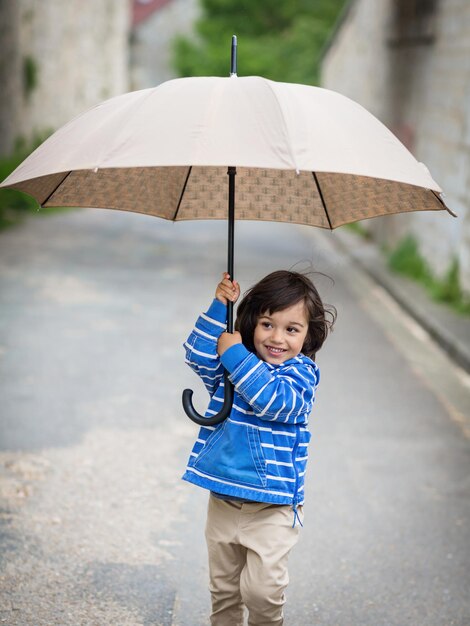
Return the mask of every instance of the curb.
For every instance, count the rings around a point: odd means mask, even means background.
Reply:
[[[336,230],[334,240],[335,244],[364,271],[376,282],[382,286],[397,303],[421,325],[433,339],[449,356],[452,360],[470,374],[470,318],[466,318],[455,313],[447,306],[432,300],[421,285],[409,279],[390,271],[383,256],[374,242],[366,241],[355,234],[344,230]]]

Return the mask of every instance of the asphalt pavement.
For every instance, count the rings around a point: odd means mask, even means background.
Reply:
[[[198,312],[207,306],[226,261],[224,223],[216,222],[170,223],[146,216],[102,210],[82,210],[32,219],[0,234],[0,620],[10,626],[158,626],[207,626],[209,610],[206,558],[203,533],[207,493],[180,480],[197,428],[182,413],[180,395],[185,386],[195,389],[195,402],[202,412],[206,398],[201,383],[184,364],[182,345]],[[392,290],[398,283],[362,241],[346,234],[284,224],[236,223],[236,276],[245,289],[272,269],[297,267],[326,273],[314,276],[325,300],[338,307],[337,327],[317,357],[323,375],[311,421],[312,443],[306,486],[305,527],[291,557],[286,626],[468,626],[470,622],[470,503],[470,379],[465,363],[465,349],[454,352],[456,334],[469,344],[464,321],[457,332],[447,316],[442,340]]]

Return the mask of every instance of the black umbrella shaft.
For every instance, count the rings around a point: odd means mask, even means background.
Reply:
[[[235,216],[235,185],[236,167],[228,167],[229,185],[228,212],[228,248],[227,271],[232,282],[234,278],[234,238]],[[228,302],[227,315],[227,331],[233,333],[233,310],[234,306],[233,302]]]
[[[227,371],[224,375],[224,400],[223,405],[219,413],[210,417],[205,417],[197,412],[194,407],[192,401],[193,392],[189,389],[183,390],[183,407],[187,416],[194,422],[200,425],[208,426],[217,425],[229,416],[232,407],[234,391],[233,385],[229,379]],[[232,281],[234,277],[234,235],[235,213],[235,185],[236,167],[229,166],[227,172],[229,179],[228,220],[228,253],[227,270]],[[227,328],[228,332],[233,332],[233,310],[234,306],[233,302],[228,302],[227,313]]]

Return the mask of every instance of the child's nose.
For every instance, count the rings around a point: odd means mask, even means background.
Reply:
[[[280,329],[278,329],[274,328],[272,332],[272,339],[273,341],[278,343],[282,342],[282,333]]]

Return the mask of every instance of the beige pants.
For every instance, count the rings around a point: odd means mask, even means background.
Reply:
[[[211,495],[209,500],[206,533],[209,558],[210,588],[212,603],[211,626],[244,626],[244,606],[248,609],[248,626],[281,626],[283,622],[284,591],[288,583],[287,561],[290,550],[297,542],[299,530],[298,522],[293,529],[294,513],[290,506],[281,506],[262,503],[243,503],[222,500]],[[302,506],[297,510],[302,520]]]

